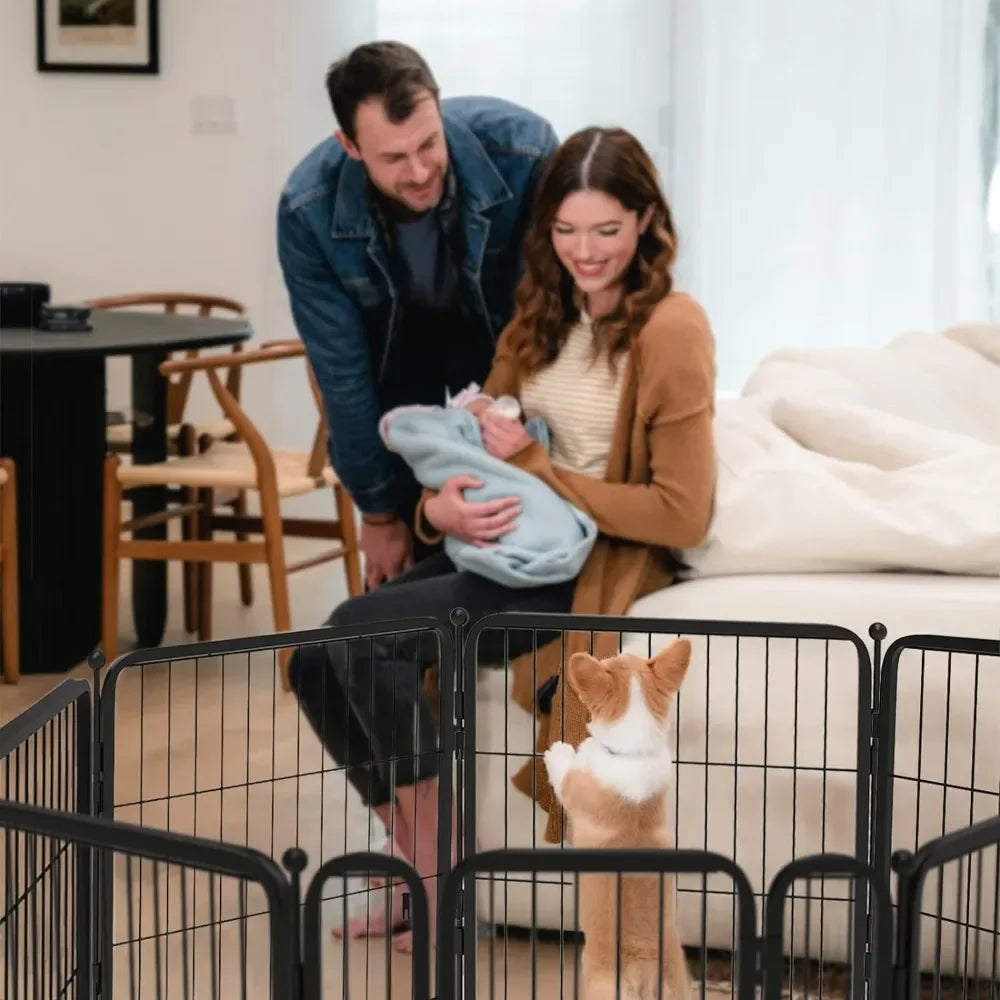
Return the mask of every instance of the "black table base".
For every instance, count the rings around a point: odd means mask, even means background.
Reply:
[[[63,671],[87,658],[99,643],[101,608],[101,545],[102,465],[93,459],[104,452],[105,357],[99,356],[5,356],[0,363],[0,453],[16,462],[18,491],[21,670],[24,674]]]
[[[132,460],[139,463],[159,462],[167,456],[167,384],[157,368],[173,352],[232,345],[248,339],[253,331],[245,320],[140,311],[94,309],[90,332],[52,333],[26,329],[4,329],[0,337],[0,452],[16,461],[18,477],[21,634],[21,668],[24,673],[63,672],[83,661],[100,643],[103,459],[106,452],[105,360],[111,356],[130,356],[132,363],[132,403],[136,421],[133,429]],[[167,568],[164,562],[136,561],[132,567],[132,601],[137,645],[156,648],[162,641],[167,611]],[[141,490],[130,509],[137,517],[163,508],[167,493],[162,487]],[[142,529],[137,537],[166,538],[166,525]],[[132,645],[123,634],[125,650]]]
[[[166,353],[150,351],[134,355],[132,363],[132,395],[134,412],[145,417],[133,426],[132,456],[135,463],[152,463],[166,459],[167,412],[167,381],[158,373],[159,365],[168,358]],[[132,565],[133,579],[132,602],[137,638],[139,647],[157,647],[160,643],[164,632],[167,607],[167,563],[163,561],[135,560]],[[166,504],[167,490],[161,487],[145,487],[129,493],[133,516],[140,517],[162,510]],[[159,524],[133,532],[134,538],[153,539],[167,539],[167,524]]]

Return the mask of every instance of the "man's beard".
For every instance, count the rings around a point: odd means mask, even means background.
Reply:
[[[401,199],[400,195],[388,192],[373,185],[378,193],[386,216],[397,222],[416,221],[435,209],[440,202],[440,197],[433,203],[424,208],[416,209]],[[443,196],[443,171],[439,171],[436,178],[436,183]]]

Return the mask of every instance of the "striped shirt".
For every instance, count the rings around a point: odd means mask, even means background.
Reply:
[[[617,414],[623,375],[623,355],[617,356],[614,375],[604,354],[594,360],[591,323],[584,317],[569,333],[560,353],[553,362],[524,379],[521,386],[520,399],[525,419],[538,415],[548,424],[551,440],[551,459],[553,464],[596,478],[603,478],[606,471]]]

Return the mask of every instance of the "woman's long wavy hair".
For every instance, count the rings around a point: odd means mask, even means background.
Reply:
[[[557,258],[552,242],[552,227],[557,213],[568,194],[589,189],[602,192],[616,199],[625,209],[641,214],[652,208],[651,220],[639,238],[637,252],[622,278],[625,292],[615,311],[593,322],[596,351],[612,360],[629,347],[656,305],[671,291],[672,283],[671,269],[676,256],[676,237],[670,210],[660,186],[656,168],[640,142],[624,129],[592,127],[576,132],[563,143],[550,160],[538,186],[523,250],[524,272],[515,292],[514,341],[519,359],[529,373],[555,359],[580,312],[572,277]]]

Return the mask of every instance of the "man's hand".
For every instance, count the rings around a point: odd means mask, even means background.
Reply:
[[[413,539],[409,527],[399,518],[376,524],[362,520],[360,539],[360,549],[365,558],[366,583],[371,590],[375,588],[413,566]]]
[[[481,548],[492,547],[497,539],[514,530],[517,518],[521,512],[519,497],[509,497],[483,503],[465,501],[463,491],[468,488],[480,488],[483,483],[471,476],[460,475],[450,478],[436,495],[428,499],[424,506],[424,516],[438,531]]]
[[[520,421],[511,419],[492,411],[484,411],[479,418],[484,448],[489,454],[505,461],[530,445],[534,439],[529,435]]]

